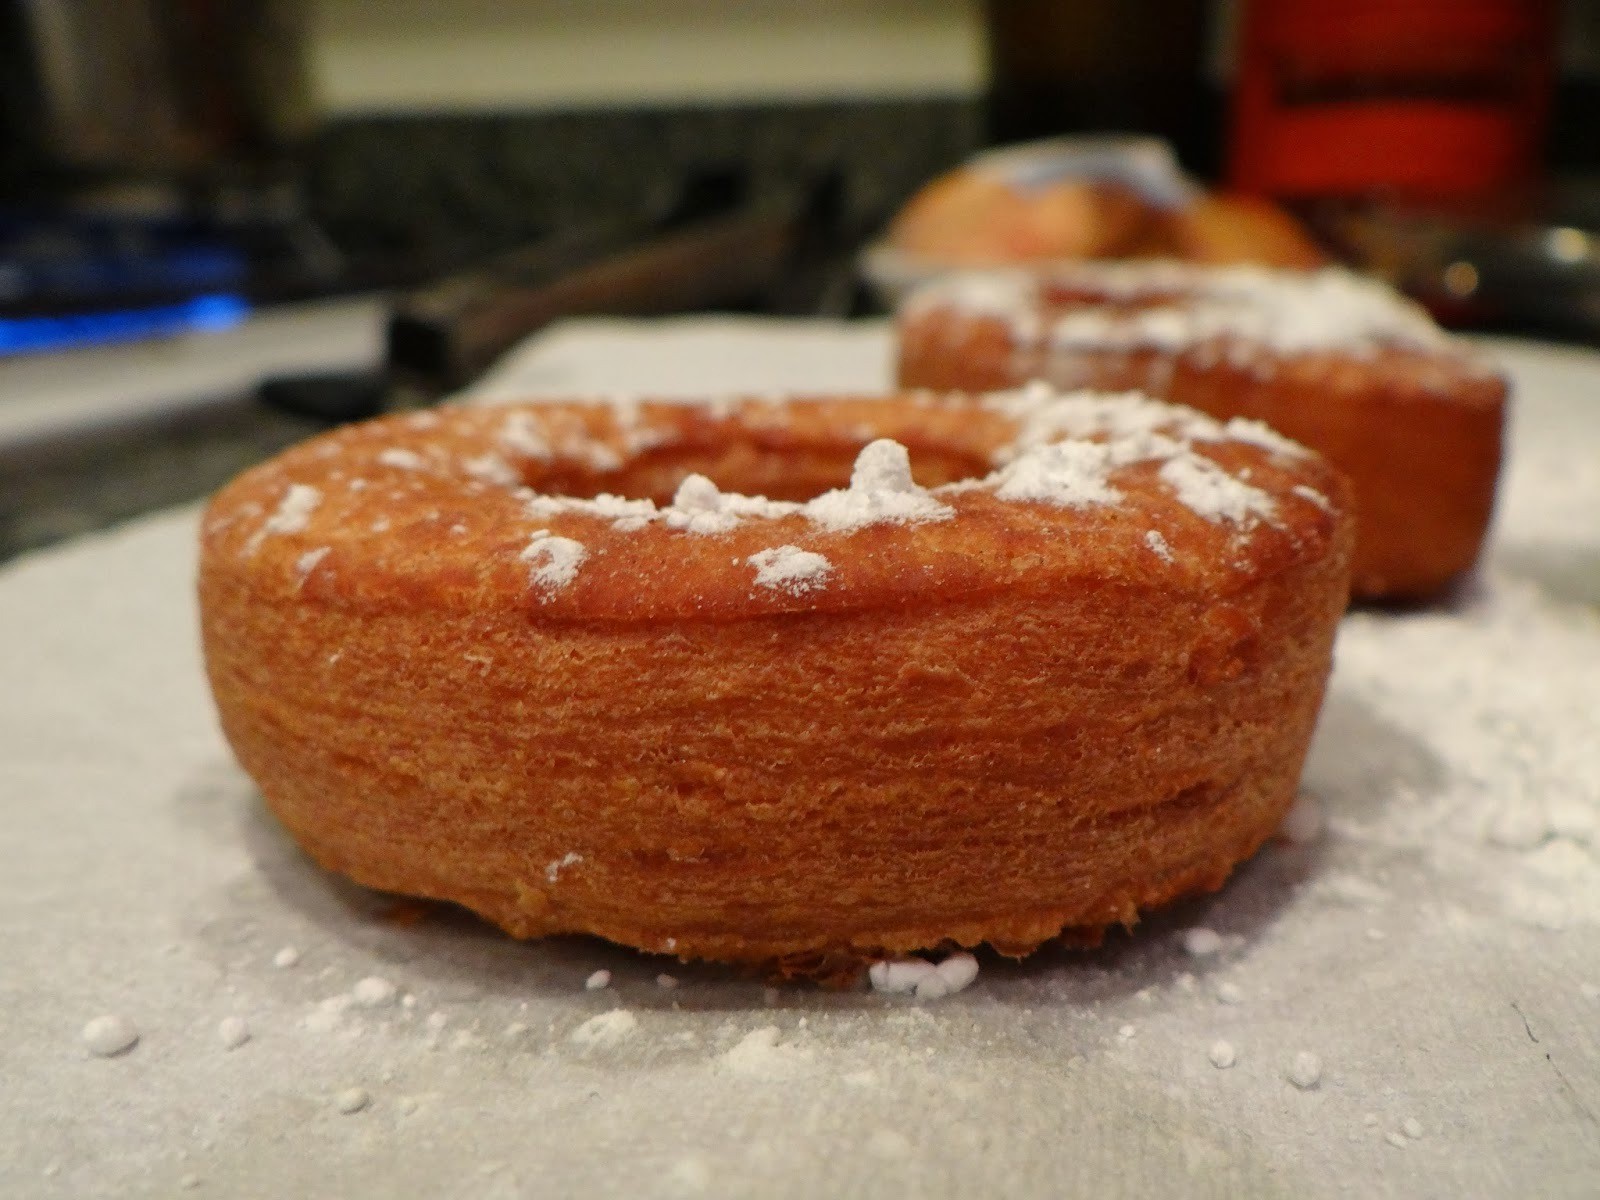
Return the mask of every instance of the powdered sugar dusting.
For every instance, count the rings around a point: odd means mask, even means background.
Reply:
[[[551,446],[532,414],[525,412],[513,412],[507,416],[502,424],[499,440],[505,448],[517,454],[537,460],[549,460],[552,456]]]
[[[747,522],[799,516],[825,533],[848,533],[873,525],[945,521],[956,514],[946,499],[974,489],[987,489],[1002,500],[1043,502],[1066,508],[1117,505],[1125,496],[1110,480],[1119,468],[1146,461],[1174,464],[1166,477],[1181,501],[1209,519],[1241,523],[1274,516],[1270,498],[1196,452],[1196,444],[1242,440],[1266,447],[1275,454],[1302,453],[1297,446],[1251,422],[1225,424],[1191,410],[1149,399],[1141,394],[1058,393],[1047,384],[1036,383],[1014,392],[984,396],[978,403],[1015,421],[1016,435],[995,453],[996,470],[986,477],[928,489],[915,483],[908,448],[888,438],[871,441],[858,453],[849,485],[801,503],[724,491],[711,479],[695,473],[682,479],[669,505],[604,493],[590,498],[523,493],[526,510],[537,521],[570,514],[605,519],[619,533],[656,525],[700,536],[724,535]],[[553,447],[529,412],[509,415],[501,435],[548,456],[565,456],[576,443]],[[756,581],[763,587],[778,579],[769,570]],[[912,400],[934,404],[938,397],[923,396]]]
[[[833,568],[828,559],[817,553],[803,550],[793,545],[785,545],[760,551],[745,561],[756,568],[755,583],[759,586],[782,591],[798,596],[822,587]]]
[[[750,1079],[771,1082],[788,1080],[805,1071],[812,1056],[804,1047],[780,1041],[782,1034],[777,1026],[769,1025],[750,1031],[719,1057],[718,1066],[725,1072]]]
[[[616,1048],[635,1035],[640,1023],[633,1013],[625,1009],[614,1009],[586,1020],[573,1031],[569,1040],[578,1047],[591,1050],[607,1050]]]
[[[1064,351],[1144,346],[1175,352],[1216,338],[1227,338],[1286,355],[1327,350],[1363,355],[1382,344],[1445,351],[1453,344],[1421,308],[1379,282],[1336,267],[1313,272],[1279,271],[1250,266],[1204,267],[1172,263],[1085,263],[1051,268],[1048,272],[1008,271],[951,276],[919,291],[906,306],[910,315],[945,307],[1006,320],[1019,344],[1045,343]],[[1144,297],[1181,298],[1134,311],[1078,308],[1051,314],[1047,295],[1051,288],[1103,296],[1125,304]]]
[[[1122,493],[1109,484],[1109,474],[1117,464],[1115,450],[1105,442],[1063,441],[1034,448],[1007,464],[993,475],[995,493],[1000,499],[1044,501],[1064,507],[1117,504],[1123,498]]]
[[[1242,524],[1254,518],[1269,519],[1275,515],[1276,505],[1270,495],[1228,473],[1215,463],[1200,455],[1171,458],[1160,467],[1160,477],[1172,488],[1178,499],[1193,511],[1208,520]]]
[[[1312,452],[1299,443],[1280,434],[1263,422],[1249,418],[1235,417],[1228,420],[1221,428],[1230,439],[1254,444],[1286,457],[1307,457]]]
[[[464,459],[462,466],[466,473],[483,482],[503,486],[513,486],[521,482],[518,474],[501,456],[491,453],[487,453]]]
[[[1593,1032],[1600,1004],[1595,679],[1600,677],[1594,513],[1600,503],[1592,353],[1518,350],[1521,360],[1557,359],[1571,403],[1546,386],[1515,413],[1508,487],[1483,570],[1442,607],[1349,615],[1305,786],[1323,799],[1327,828],[1314,849],[1273,840],[1218,893],[1146,922],[1090,956],[1062,950],[984,970],[977,987],[935,1004],[790,986],[768,991],[736,969],[688,968],[670,993],[652,982],[665,963],[583,938],[513,943],[451,918],[389,922],[387,900],[331,881],[267,830],[253,787],[229,767],[190,653],[193,512],[163,515],[9,566],[0,581],[11,636],[0,654],[16,684],[4,727],[22,761],[0,873],[31,926],[7,948],[18,1033],[7,1041],[9,1176],[29,1196],[171,1192],[192,1172],[206,1194],[281,1192],[284,1161],[238,1151],[289,1138],[293,1179],[370,1179],[374,1186],[654,1194],[679,1182],[774,1195],[866,1179],[903,1191],[1054,1193],[1137,1178],[1172,1195],[1271,1192],[1290,1161],[1306,1199],[1413,1191],[1584,1194],[1600,1171],[1600,1151],[1576,1102],[1594,1089]],[[419,995],[384,1009],[349,1008],[326,1033],[301,1026],[301,1013],[365,976],[404,973]],[[726,1068],[721,1055],[769,1025],[780,1031],[770,1047],[810,1053],[786,1084]],[[136,1021],[148,1040],[124,1058],[95,1059],[77,1039],[84,1020],[114,1010]],[[632,1034],[605,1051],[569,1037],[615,999],[638,1013]],[[1201,923],[1240,943],[1238,952],[1192,960],[1164,930]],[[1321,1086],[1301,1093],[1284,1077],[1301,1049],[1325,1060]],[[84,780],[80,746],[113,768],[116,805]],[[230,1055],[217,1040],[220,1019],[247,1015],[257,1038]],[[355,1085],[370,1090],[366,1114],[338,1118],[332,1098]],[[786,532],[743,544],[734,573],[748,584],[752,549],[806,538]],[[1338,887],[1357,904],[1315,886],[1333,874],[1366,878],[1380,890]],[[272,953],[289,942],[306,952],[299,968],[275,971]],[[1214,1068],[1208,1050],[1221,1039],[1235,1048],[1236,1067]],[[615,973],[614,991],[582,989],[597,967]],[[85,579],[116,595],[116,622]],[[397,1153],[361,1157],[370,1137]],[[539,878],[561,843],[528,865]],[[1062,1152],[1090,1138],[1095,1155]],[[1148,524],[1127,522],[1135,546]]]

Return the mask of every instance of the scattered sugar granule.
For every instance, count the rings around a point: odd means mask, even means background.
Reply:
[[[562,871],[583,861],[582,856],[574,852],[569,852],[561,858],[548,863],[545,871],[547,882],[552,885],[557,883]]]
[[[231,1051],[238,1048],[248,1042],[252,1035],[246,1020],[236,1016],[231,1016],[220,1020],[217,1029],[217,1036],[224,1048]]]
[[[1213,1042],[1208,1051],[1208,1057],[1213,1066],[1219,1069],[1225,1069],[1233,1067],[1237,1060],[1236,1050],[1232,1043],[1225,1040],[1218,1040]]]
[[[378,462],[385,465],[403,469],[421,469],[425,464],[425,460],[419,455],[403,448],[391,447],[383,450],[377,457]]]
[[[551,592],[557,591],[571,584],[588,553],[584,545],[570,538],[551,535],[548,530],[538,530],[532,535],[529,543],[520,553],[519,557],[533,565],[529,576],[533,583]]]
[[[1120,1040],[1127,1041],[1133,1039],[1136,1035],[1137,1031],[1135,1026],[1131,1024],[1123,1024],[1117,1031],[1117,1036]]]
[[[1315,796],[1302,792],[1286,815],[1279,829],[1279,835],[1291,843],[1301,845],[1312,843],[1322,835],[1325,825],[1325,815],[1322,803]]]
[[[1194,957],[1208,957],[1214,955],[1222,948],[1223,942],[1221,935],[1208,927],[1193,927],[1183,932],[1182,941],[1185,952]]]
[[[1322,493],[1306,484],[1299,484],[1292,487],[1292,493],[1312,503],[1325,511],[1332,511],[1332,502]]]
[[[798,596],[823,587],[833,565],[823,556],[788,544],[763,550],[749,557],[746,562],[756,569],[755,584],[759,586],[782,591]]]
[[[1301,1051],[1296,1054],[1289,1069],[1288,1078],[1293,1085],[1302,1090],[1307,1090],[1317,1086],[1321,1078],[1323,1066],[1320,1056],[1308,1051]]]
[[[107,1014],[90,1019],[83,1027],[80,1038],[90,1053],[98,1057],[113,1057],[131,1050],[139,1040],[140,1034],[134,1025],[126,1018],[118,1014]]]
[[[300,952],[293,945],[286,945],[277,951],[273,959],[273,965],[281,969],[294,967],[300,960]]]
[[[1408,1117],[1402,1123],[1402,1132],[1409,1138],[1413,1140],[1421,1139],[1424,1135],[1424,1127],[1416,1117]]]
[[[600,969],[590,974],[585,981],[585,989],[591,991],[606,989],[613,979],[610,970]]]
[[[1163,535],[1158,530],[1150,530],[1145,533],[1144,539],[1146,546],[1161,559],[1168,564],[1174,562],[1174,556],[1170,547]]]
[[[1393,1131],[1385,1134],[1385,1141],[1392,1146],[1403,1149],[1407,1147],[1409,1143],[1403,1134]]]
[[[357,1113],[368,1107],[371,1101],[370,1094],[362,1087],[352,1087],[343,1090],[335,1097],[335,1107],[339,1113],[347,1115]]]
[[[1362,1115],[1362,1122],[1365,1127],[1374,1127],[1379,1124],[1379,1118],[1375,1113],[1367,1112]]]
[[[548,441],[537,427],[532,416],[528,413],[518,412],[509,415],[502,426],[499,441],[507,449],[530,458],[547,461],[551,456],[551,449]]]
[[[1230,1005],[1235,1005],[1241,1002],[1243,998],[1243,994],[1239,986],[1231,982],[1225,981],[1218,984],[1216,990],[1216,997],[1219,1003]]]
[[[609,1049],[619,1045],[631,1037],[638,1027],[638,1019],[627,1009],[615,1009],[589,1018],[573,1031],[568,1040],[579,1046],[588,1049]]]
[[[657,986],[663,989],[671,989],[677,987],[679,981],[673,976],[669,974],[663,973],[656,976],[656,982]]]
[[[520,482],[519,474],[498,455],[485,454],[464,460],[462,466],[466,473],[481,481],[502,486],[513,486]]]
[[[192,1173],[188,1173],[179,1178],[179,1185],[182,1190],[195,1190],[200,1186],[201,1180],[197,1174]]]
[[[303,586],[306,581],[319,563],[330,553],[330,547],[323,546],[306,552],[297,558],[295,567],[296,585]]]
[[[307,526],[311,514],[321,501],[321,493],[317,488],[303,484],[291,484],[277,507],[245,545],[246,554],[254,553],[268,535],[299,532]]]
[[[395,985],[383,977],[369,976],[357,982],[350,993],[355,1003],[366,1008],[376,1008],[388,1006],[394,1002],[397,996],[397,989]]]

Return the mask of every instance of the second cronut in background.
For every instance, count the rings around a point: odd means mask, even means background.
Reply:
[[[1352,594],[1369,599],[1419,600],[1434,596],[1476,562],[1491,520],[1502,449],[1508,381],[1491,361],[1441,330],[1424,311],[1380,283],[1337,269],[1300,273],[1241,267],[1206,268],[1174,263],[1087,263],[1039,269],[954,275],[921,289],[899,310],[898,381],[902,387],[981,392],[1041,379],[1059,388],[1138,389],[1221,417],[1252,417],[1321,452],[1353,481],[1359,517]]]

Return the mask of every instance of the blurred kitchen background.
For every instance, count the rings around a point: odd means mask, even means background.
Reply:
[[[862,259],[918,189],[988,146],[1067,134],[1138,133],[1164,140],[1190,180],[1272,200],[1327,254],[1388,276],[1454,324],[1588,341],[1600,338],[1600,136],[1600,0],[518,0],[0,0],[0,559],[207,492],[244,466],[328,423],[431,400],[471,381],[514,341],[567,314],[719,311],[850,318],[882,310],[889,293]]]

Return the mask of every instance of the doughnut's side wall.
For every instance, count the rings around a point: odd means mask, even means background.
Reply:
[[[546,622],[524,611],[360,613],[254,589],[248,570],[232,561],[203,561],[200,592],[206,664],[227,738],[274,812],[314,859],[371,887],[461,902],[520,937],[572,931],[690,957],[754,961],[809,955],[862,958],[953,941],[1024,952],[1063,929],[1105,927],[1188,892],[1214,888],[1274,830],[1291,802],[1317,713],[1349,580],[1349,522],[1327,552],[1212,600],[1128,584],[1072,582],[911,609],[660,624]]]
[[[1470,370],[1453,359],[1391,349],[1360,359],[1325,352],[1281,358],[1260,354],[1233,362],[1220,346],[1203,346],[1177,354],[1145,350],[1051,352],[1035,346],[1019,349],[1005,321],[936,308],[904,315],[899,322],[898,382],[901,387],[963,392],[1007,388],[1040,378],[1060,388],[1135,389],[1227,419],[1240,416],[1262,420],[1277,431],[1318,451],[1352,480],[1360,523],[1351,584],[1356,597],[1413,601],[1431,597],[1476,563],[1492,519],[1503,445],[1508,385],[1492,372]]]

